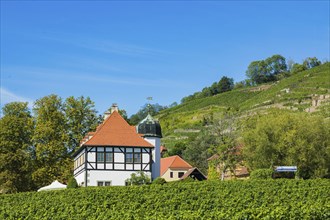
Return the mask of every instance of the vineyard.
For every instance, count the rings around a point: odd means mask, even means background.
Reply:
[[[23,193],[0,196],[0,219],[121,219],[330,219],[330,181],[322,179],[314,180],[281,180],[259,181],[227,181],[223,182],[213,181],[181,183],[170,183],[163,185],[136,186],[126,187],[94,187],[56,191]]]

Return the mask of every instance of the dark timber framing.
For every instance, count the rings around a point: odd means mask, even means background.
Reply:
[[[75,176],[79,175],[80,173],[85,172],[85,178],[84,176],[85,181],[84,185],[87,186],[87,173],[89,170],[98,171],[98,170],[102,171],[106,170],[113,171],[143,171],[152,172],[152,165],[153,161],[152,154],[152,148],[146,147],[137,147],[131,146],[133,147],[115,146],[85,146],[84,153],[85,155],[84,168],[75,173]],[[132,152],[133,158],[133,162],[127,162],[126,157],[127,152],[127,148],[132,148]],[[116,162],[115,153],[122,153],[124,157],[124,162]],[[104,154],[104,160],[101,162],[97,162],[97,152],[100,152]],[[95,161],[88,161],[88,153],[95,153]],[[106,153],[109,153],[112,152],[112,161],[106,162]],[[140,154],[140,162],[134,162],[135,154]],[[149,158],[148,163],[143,163],[143,155],[148,155]],[[124,169],[115,169],[116,165],[124,165]],[[107,168],[106,164],[112,164],[111,168]],[[98,167],[98,164],[103,164],[103,168]],[[102,151],[98,151],[99,147],[104,149]],[[75,171],[82,166],[78,167],[75,167]],[[131,169],[128,168],[128,165],[131,165]],[[139,165],[137,169],[135,165]]]
[[[87,159],[88,161],[87,154],[87,148],[85,148],[85,153],[84,151],[85,157],[85,163],[84,161],[85,165],[85,177],[84,175],[85,182],[85,186],[86,188],[88,184],[87,183],[88,178],[87,177]]]

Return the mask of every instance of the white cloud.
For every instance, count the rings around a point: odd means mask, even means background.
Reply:
[[[31,108],[32,108],[33,104],[33,100],[32,99],[20,96],[4,88],[0,87],[0,95],[1,99],[0,102],[1,102],[1,106],[3,106],[8,103],[17,101],[22,102],[28,102],[28,107]]]

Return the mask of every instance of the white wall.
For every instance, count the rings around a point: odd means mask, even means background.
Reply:
[[[145,137],[144,139],[150,143],[154,146],[155,146],[153,150],[152,151],[152,159],[154,162],[152,165],[152,178],[153,180],[160,176],[160,161],[161,157],[160,148],[160,138],[154,137]]]
[[[89,170],[88,173],[87,177],[88,179],[88,186],[97,186],[97,182],[100,181],[111,181],[111,185],[114,186],[125,186],[125,180],[129,178],[130,178],[132,173],[137,173],[134,171],[103,171],[93,170]],[[149,172],[145,172],[150,178],[151,174],[150,172]]]
[[[190,169],[170,169],[170,168],[160,177],[164,178],[167,182],[179,180],[180,178],[178,177],[178,173],[181,172],[187,173],[186,172]],[[173,172],[173,178],[170,177],[170,172]]]
[[[85,171],[84,171],[79,174],[80,175],[75,176],[75,178],[79,186],[85,186]]]
[[[84,169],[85,167],[84,165],[80,167],[74,171],[75,177],[79,185],[85,185],[85,175],[87,175],[87,186],[97,186],[97,181],[111,181],[113,185],[125,185],[125,180],[131,177],[131,174],[137,172],[136,170],[141,170],[141,162],[133,164],[126,164],[126,169],[136,169],[133,171],[126,171],[122,170],[118,171],[108,170],[88,170],[87,173]],[[87,163],[87,169],[96,169],[96,154],[95,150],[99,151],[104,152],[104,147],[99,147],[92,149],[88,146],[87,150],[93,150],[87,153],[87,159],[89,163]],[[125,168],[124,164],[114,164],[114,168],[112,163],[97,163],[97,169],[123,169]],[[119,148],[114,148],[114,162],[120,163],[124,163],[125,161],[124,153],[120,152]],[[150,163],[149,154],[142,150],[142,164],[143,162],[142,168],[145,168],[145,164]],[[126,148],[126,152],[132,152],[132,148]],[[78,159],[80,155],[86,151],[82,151],[80,154],[75,157],[75,159]],[[144,172],[151,177],[151,172]],[[146,169],[149,169],[149,165],[147,165]],[[84,172],[79,173],[82,169]],[[160,160],[160,152],[159,154],[159,162]],[[158,144],[160,145],[160,139]]]

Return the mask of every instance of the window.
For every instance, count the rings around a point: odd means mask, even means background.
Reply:
[[[104,162],[104,152],[97,152],[97,162]]]
[[[133,153],[126,153],[126,163],[133,163]]]
[[[97,181],[97,186],[111,186],[111,181]]]
[[[141,163],[141,153],[134,153],[134,163]]]
[[[184,174],[184,172],[178,172],[178,178],[181,178]]]
[[[170,178],[173,178],[173,172],[170,172]]]
[[[113,153],[111,152],[106,152],[105,156],[106,154],[106,162],[113,162]]]

